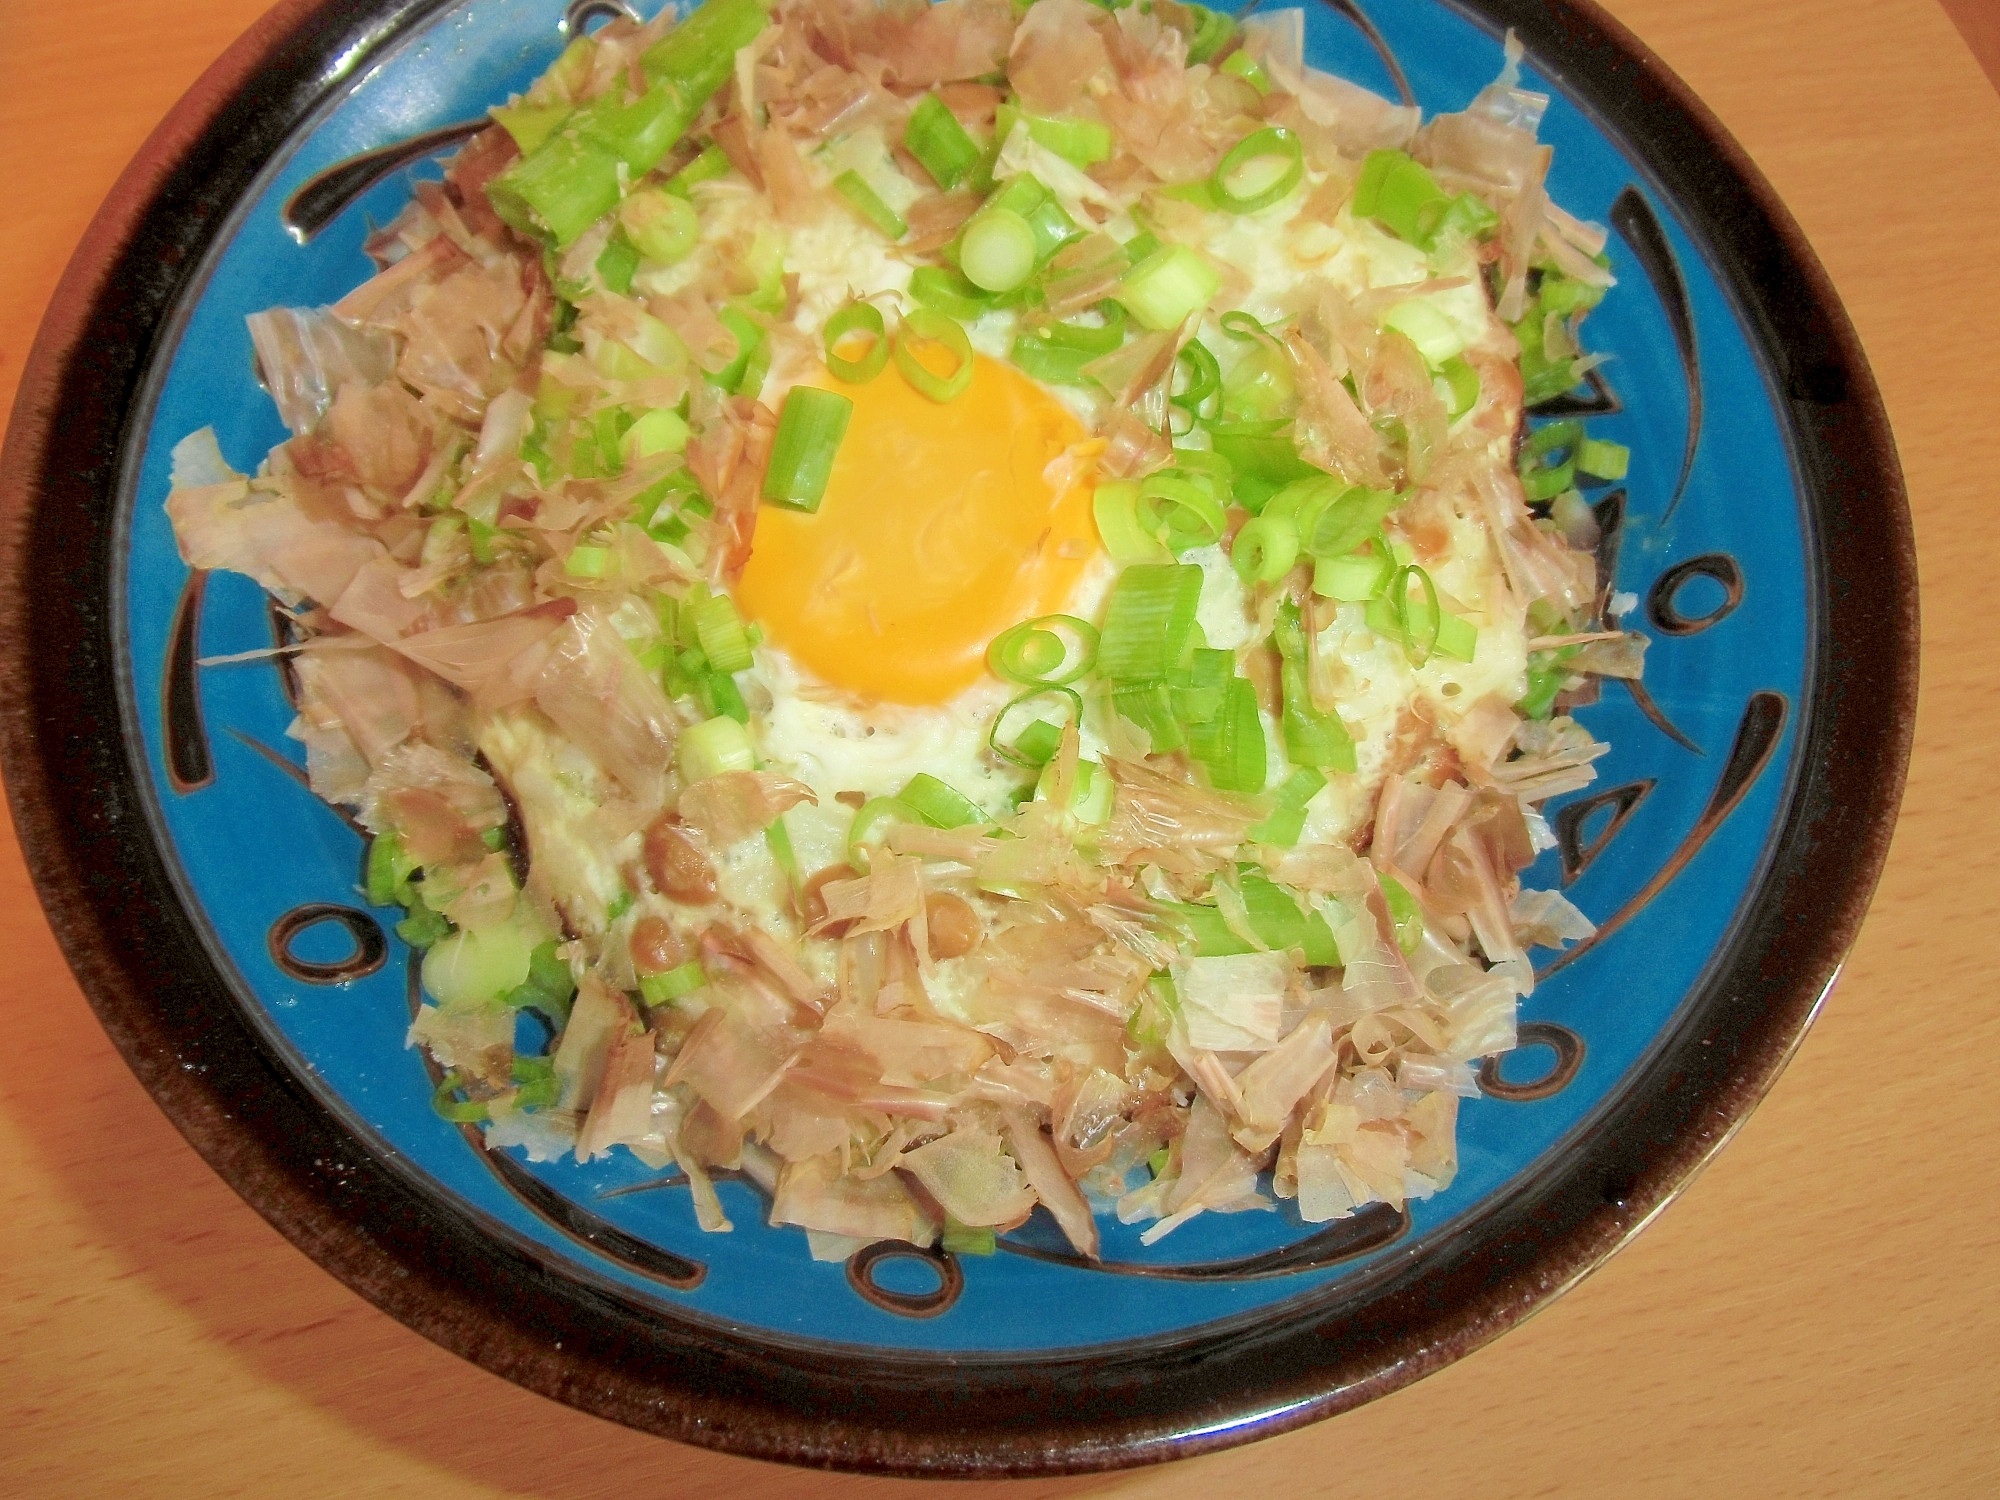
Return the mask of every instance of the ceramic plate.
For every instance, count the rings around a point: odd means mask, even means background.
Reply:
[[[348,0],[283,6],[233,49],[172,115],[119,185],[61,288],[24,384],[7,451],[6,768],[22,838],[56,929],[105,1025],[166,1112],[243,1196],[336,1275],[425,1335],[535,1390],[643,1429],[760,1457],[920,1473],[1050,1472],[1153,1461],[1247,1440],[1353,1406],[1463,1354],[1575,1281],[1640,1226],[1736,1127],[1796,1046],[1855,932],[1882,858],[1901,785],[1915,683],[1915,578],[1905,502],[1877,392],[1825,278],[1772,194],[1698,102],[1599,10],[1545,0],[1336,0],[1309,8],[1309,60],[1433,112],[1462,108],[1497,71],[1508,26],[1527,43],[1529,86],[1549,91],[1554,199],[1608,228],[1617,288],[1586,330],[1607,363],[1561,403],[1634,454],[1624,483],[1592,492],[1618,588],[1635,595],[1653,642],[1643,688],[1611,684],[1583,720],[1613,747],[1592,787],[1549,808],[1559,840],[1526,883],[1561,888],[1598,923],[1598,937],[1554,959],[1522,1013],[1523,1048],[1486,1067],[1460,1118],[1460,1174],[1435,1198],[1315,1227],[1290,1211],[1201,1217],[1153,1248],[1108,1219],[1103,1263],[1078,1263],[1038,1218],[980,1258],[881,1245],[842,1264],[814,1263],[797,1231],[768,1229],[750,1183],[724,1183],[734,1234],[701,1235],[684,1189],[662,1186],[633,1159],[535,1166],[436,1116],[424,1058],[403,1044],[416,992],[409,954],[357,889],[358,832],[304,789],[282,670],[198,663],[271,644],[274,619],[247,579],[184,570],[162,509],[172,444],[207,423],[242,470],[286,434],[253,379],[244,315],[273,303],[327,304],[368,274],[361,237],[406,200],[408,176],[394,172],[301,245],[279,215],[302,182],[359,154],[471,116],[531,81],[562,44],[552,0]]]

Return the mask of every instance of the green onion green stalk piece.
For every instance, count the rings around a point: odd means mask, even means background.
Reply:
[[[634,98],[622,86],[577,110],[551,135],[494,180],[487,191],[495,211],[514,228],[565,248],[620,201],[623,184],[650,172],[684,136],[710,97],[732,76],[737,51],[761,34],[770,19],[761,0],[708,0],[642,55],[639,66],[648,86]]]

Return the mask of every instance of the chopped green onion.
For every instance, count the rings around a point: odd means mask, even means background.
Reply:
[[[516,1087],[513,1100],[514,1107],[519,1110],[532,1110],[552,1107],[557,1101],[560,1093],[560,1084],[554,1073],[553,1057],[518,1057],[512,1060],[511,1071]]]
[[[1575,474],[1577,450],[1584,436],[1581,422],[1570,419],[1545,424],[1530,434],[1522,445],[1519,462],[1519,471],[1525,495],[1531,501],[1549,500],[1572,486]]]
[[[1025,687],[1056,687],[1075,681],[1090,670],[1095,661],[1099,642],[1098,630],[1079,618],[1063,614],[1052,614],[1018,624],[997,637],[990,646],[986,658],[995,675],[1012,684]]]
[[[1067,117],[1048,117],[1025,113],[1015,104],[1002,102],[996,114],[996,140],[1003,145],[1017,123],[1025,120],[1031,139],[1082,170],[1108,159],[1113,153],[1113,136],[1108,126],[1099,121]]]
[[[1198,646],[1191,654],[1188,666],[1184,671],[1169,674],[1174,716],[1184,724],[1203,723],[1213,719],[1221,710],[1229,682],[1235,673],[1234,652]]]
[[[1353,551],[1376,533],[1383,519],[1398,503],[1399,497],[1393,493],[1353,486],[1338,490],[1330,502],[1301,510],[1297,516],[1303,549],[1316,558],[1341,556]]]
[[[489,111],[490,116],[506,130],[523,156],[530,154],[546,141],[572,113],[572,106],[565,102],[548,105],[513,105],[496,107]]]
[[[834,178],[833,187],[857,214],[892,241],[901,239],[907,232],[907,223],[855,169],[848,169]]]
[[[1530,653],[1527,662],[1527,691],[1514,706],[1517,713],[1526,719],[1546,720],[1570,675],[1567,664],[1580,648],[1576,645]]]
[[[1230,463],[1239,477],[1238,499],[1244,499],[1239,479],[1249,477],[1267,482],[1270,486],[1250,509],[1260,509],[1274,490],[1293,481],[1323,476],[1322,472],[1303,460],[1291,435],[1289,420],[1281,419],[1213,424],[1209,429],[1212,449]]]
[[[446,1121],[457,1124],[475,1124],[489,1120],[489,1107],[485,1102],[458,1099],[459,1091],[467,1086],[468,1080],[462,1070],[454,1069],[446,1073],[433,1093],[432,1104],[434,1111]]]
[[[874,379],[886,366],[890,346],[882,313],[871,304],[855,301],[836,312],[826,323],[823,334],[826,365],[836,377],[849,384],[864,384]],[[856,334],[869,337],[868,350],[857,360],[839,354],[840,347]]]
[[[909,288],[911,296],[924,307],[958,320],[970,321],[990,310],[990,298],[960,273],[948,266],[919,266],[912,274]]]
[[[1410,298],[1393,305],[1384,312],[1381,319],[1382,328],[1401,333],[1411,341],[1431,368],[1439,369],[1448,361],[1461,354],[1466,344],[1463,334],[1431,301],[1421,298]]]
[[[1277,582],[1290,571],[1299,556],[1299,536],[1295,525],[1288,517],[1264,515],[1250,519],[1240,528],[1231,546],[1231,564],[1246,587]]]
[[[407,904],[410,897],[408,880],[418,867],[415,858],[406,850],[399,835],[391,830],[374,836],[368,847],[365,869],[366,896],[371,906],[384,907],[394,904]]]
[[[1396,935],[1399,949],[1406,955],[1414,953],[1423,941],[1424,927],[1421,908],[1410,892],[1393,877],[1378,873],[1378,880]]]
[[[1455,242],[1460,243],[1480,238],[1499,226],[1501,217],[1492,207],[1474,193],[1462,191],[1447,204],[1426,237],[1424,248],[1435,251]]]
[[[895,799],[915,811],[921,820],[933,826],[946,829],[983,824],[990,821],[979,807],[943,781],[927,773],[920,772],[912,776]]]
[[[718,147],[711,144],[667,181],[663,190],[686,199],[694,185],[726,176],[732,167],[727,155]]]
[[[1603,480],[1618,481],[1626,478],[1629,468],[1630,450],[1624,445],[1602,440],[1583,438],[1576,446],[1574,463],[1577,470]]]
[[[879,845],[886,836],[889,826],[895,823],[922,823],[926,821],[916,809],[898,798],[877,797],[868,800],[856,813],[850,827],[847,846],[848,862],[858,870],[865,871],[869,868],[871,850]]]
[[[1313,586],[1315,593],[1338,601],[1364,603],[1385,591],[1395,570],[1395,562],[1384,549],[1366,553],[1356,552],[1316,559]]]
[[[1424,568],[1405,565],[1393,579],[1386,594],[1368,603],[1367,626],[1378,634],[1401,642],[1413,665],[1422,667],[1434,653],[1471,663],[1476,653],[1477,631],[1469,622],[1442,609],[1435,583]]]
[[[450,934],[452,929],[449,919],[425,905],[420,892],[412,890],[412,900],[406,903],[408,915],[396,925],[397,935],[409,946],[419,950],[430,948]]]
[[[960,245],[960,267],[967,279],[977,286],[991,292],[1008,292],[1023,284],[1034,270],[1037,246],[1034,232],[1023,217],[1005,208],[993,207],[980,210],[965,227]]]
[[[1118,563],[1167,563],[1172,555],[1159,535],[1165,527],[1150,511],[1142,519],[1139,508],[1139,482],[1135,480],[1103,480],[1097,484],[1093,498],[1093,512],[1100,539],[1108,555]]]
[[[1213,785],[1222,790],[1254,793],[1263,789],[1267,770],[1266,744],[1254,686],[1245,678],[1233,677],[1228,684],[1221,709],[1209,723],[1189,726],[1187,740],[1189,753],[1207,766]]]
[[[596,273],[609,291],[622,295],[629,292],[632,278],[640,263],[640,251],[622,231],[614,231],[595,263]]]
[[[527,977],[501,999],[512,1008],[532,1008],[540,1012],[559,1028],[567,1019],[576,987],[569,965],[559,956],[557,940],[549,939],[536,946],[531,953]]]
[[[1296,134],[1281,127],[1265,127],[1245,137],[1222,158],[1211,178],[1211,188],[1218,208],[1238,214],[1257,212],[1278,203],[1298,187],[1304,176],[1303,148]]]
[[[1187,742],[1184,724],[1176,712],[1173,691],[1167,683],[1153,683],[1136,686],[1116,688],[1112,695],[1113,708],[1119,714],[1146,736],[1151,754],[1167,754],[1182,748]]]
[[[1407,153],[1394,150],[1374,150],[1368,154],[1354,192],[1352,211],[1356,218],[1375,218],[1400,238],[1414,245],[1425,245],[1451,200],[1430,172]]]
[[[1472,409],[1477,403],[1482,388],[1477,373],[1462,356],[1448,359],[1438,367],[1437,379],[1444,383],[1449,393],[1447,408],[1449,418],[1454,421]]]
[[[1185,245],[1175,244],[1162,247],[1127,271],[1120,281],[1118,299],[1144,327],[1155,332],[1179,327],[1186,319],[1204,309],[1220,289],[1221,277],[1203,257]]]
[[[559,129],[488,184],[488,199],[502,219],[527,234],[544,234],[562,249],[618,204],[625,183],[651,170],[685,134],[708,100],[733,74],[737,51],[764,30],[770,19],[760,0],[708,0],[642,54],[639,63],[648,87],[634,98],[626,87],[616,87],[576,111]]]
[[[1011,699],[995,717],[989,730],[988,746],[999,757],[1026,768],[1037,769],[1054,753],[1055,746],[1037,726],[1049,727],[1036,710],[1044,699],[1059,699],[1067,710],[1067,724],[1080,724],[1082,716],[1082,699],[1072,687],[1033,688]],[[1018,710],[1014,722],[1028,721],[1010,738],[1005,727]],[[1061,730],[1057,729],[1055,744],[1059,744]]]
[[[1272,82],[1259,62],[1244,51],[1238,50],[1224,59],[1220,66],[1220,71],[1237,77],[1250,84],[1260,96],[1268,95],[1272,87]]]
[[[1197,415],[1202,404],[1222,391],[1222,380],[1219,364],[1215,356],[1199,338],[1192,338],[1183,346],[1176,356],[1176,369],[1185,372],[1185,383],[1179,393],[1170,396],[1171,403]]]
[[[1295,766],[1330,769],[1351,773],[1358,767],[1354,741],[1337,715],[1320,712],[1311,701],[1307,676],[1305,627],[1297,602],[1287,599],[1278,608],[1274,622],[1273,640],[1281,656],[1282,713],[1281,724],[1286,756]]]
[[[726,772],[755,770],[755,752],[744,726],[731,717],[717,716],[683,730],[678,745],[678,763],[683,779],[692,782]]]
[[[951,1254],[988,1256],[996,1253],[997,1239],[995,1230],[990,1226],[970,1226],[963,1224],[947,1215],[946,1223],[940,1238],[941,1249]]]
[[[703,601],[693,609],[694,626],[699,644],[711,667],[718,672],[731,673],[748,669],[753,661],[751,647],[745,627],[730,596],[725,593],[716,593]]]
[[[729,364],[707,376],[711,384],[726,391],[737,393],[738,387],[746,382],[753,359],[760,347],[767,343],[763,330],[740,309],[725,303],[716,309],[717,318],[736,340],[736,352]]]
[[[1194,22],[1193,31],[1188,35],[1186,61],[1191,66],[1208,62],[1236,36],[1236,23],[1230,15],[1196,4],[1183,6],[1184,15]]]
[[[913,107],[903,138],[903,145],[943,190],[951,191],[978,167],[985,153],[936,94],[927,94]]]
[[[585,578],[603,578],[609,570],[611,554],[609,547],[601,545],[579,545],[572,548],[564,561],[564,571],[571,576]]]
[[[893,341],[893,357],[904,378],[922,394],[939,403],[951,402],[969,386],[974,372],[974,355],[964,329],[951,319],[922,307],[909,312]],[[939,375],[924,362],[918,342],[943,349],[957,361],[949,375]]]
[[[672,1003],[694,992],[708,982],[704,967],[699,960],[692,960],[668,971],[640,976],[639,985],[642,998],[649,1008]]]
[[[690,432],[686,421],[672,408],[653,408],[642,413],[625,432],[619,441],[621,455],[628,462],[634,463],[663,453],[683,451],[689,439]]]
[[[640,189],[628,195],[618,209],[618,222],[633,245],[647,259],[665,264],[678,262],[691,252],[700,237],[700,227],[696,211],[687,199],[662,189]]]
[[[1164,470],[1148,476],[1139,482],[1138,505],[1143,525],[1148,516],[1157,516],[1164,524],[1163,540],[1174,554],[1219,541],[1226,524],[1225,508],[1215,485],[1190,476],[1186,471]]]
[[[791,510],[815,513],[823,498],[835,458],[853,410],[853,401],[846,396],[800,384],[788,392],[777,426],[761,494],[766,501]]]
[[[1097,673],[1115,685],[1132,685],[1166,681],[1171,673],[1185,669],[1197,642],[1202,570],[1194,565],[1140,564],[1126,567],[1114,583],[1106,607],[1097,658]]]
[[[1319,770],[1301,766],[1294,769],[1274,793],[1276,804],[1271,814],[1261,823],[1246,830],[1246,838],[1253,842],[1285,847],[1294,846],[1304,830],[1309,802],[1326,784],[1326,778]]]
[[[1308,965],[1335,965],[1341,961],[1331,932],[1320,915],[1302,911],[1297,900],[1285,888],[1270,881],[1252,867],[1244,867],[1239,875],[1238,887],[1251,931],[1273,951],[1302,950]],[[1219,909],[1209,905],[1162,903],[1163,912],[1192,939],[1197,956],[1228,956],[1253,952],[1251,945],[1233,931]]]

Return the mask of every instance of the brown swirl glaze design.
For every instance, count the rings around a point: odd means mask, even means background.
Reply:
[[[206,787],[216,779],[200,698],[198,678],[198,648],[201,612],[208,578],[207,570],[197,569],[189,572],[172,616],[161,682],[161,719],[164,761],[169,785],[176,794],[185,795]]]
[[[1483,1058],[1477,1076],[1481,1092],[1489,1097],[1509,1102],[1532,1102],[1553,1096],[1568,1086],[1580,1071],[1587,1050],[1583,1038],[1571,1028],[1548,1022],[1526,1022],[1519,1025],[1516,1049],[1505,1056],[1514,1056],[1523,1050],[1538,1046],[1549,1048],[1555,1057],[1547,1073],[1533,1080],[1513,1081],[1503,1077],[1504,1055]]]
[[[878,1309],[908,1318],[923,1319],[940,1316],[956,1304],[964,1290],[964,1273],[955,1254],[938,1247],[918,1247],[901,1241],[885,1240],[872,1243],[858,1251],[845,1262],[848,1284],[859,1296]],[[877,1267],[889,1260],[912,1260],[924,1262],[938,1277],[938,1286],[926,1293],[903,1293],[882,1286],[876,1278]]]
[[[1544,980],[1601,944],[1647,905],[1663,889],[1685,868],[1742,800],[1770,762],[1781,739],[1788,716],[1788,702],[1783,694],[1767,690],[1753,694],[1745,707],[1731,750],[1705,809],[1674,852],[1646,885],[1600,925],[1594,934],[1571,947],[1536,974]]]
[[[319,985],[342,984],[380,971],[387,959],[387,939],[372,915],[352,907],[328,903],[306,903],[283,913],[267,931],[267,948],[274,963],[290,977],[301,982]],[[330,922],[344,927],[355,945],[350,956],[330,963],[301,959],[292,952],[292,944],[308,929]]]
[[[1562,881],[1565,886],[1574,882],[1609,845],[1657,783],[1657,778],[1643,778],[1567,804],[1556,813],[1553,824],[1563,869]],[[1599,831],[1585,843],[1586,826],[1593,815],[1608,807],[1612,809],[1609,819]]]

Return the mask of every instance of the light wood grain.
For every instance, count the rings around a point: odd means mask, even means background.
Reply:
[[[1995,491],[1988,445],[1999,395],[2000,300],[1990,291],[2000,220],[2000,101],[1934,0],[1616,0],[1612,8],[1705,98],[1768,174],[1809,233],[1857,323],[1892,412],[1918,519],[1927,640],[1916,762],[1888,875],[1843,981],[1788,1074],[1719,1161],[1627,1251],[1545,1314],[1435,1377],[1340,1420],[1224,1455],[1122,1477],[958,1489],[1040,1495],[1303,1495],[1974,1496],[1994,1494],[2000,1443],[2000,1097],[1987,1076],[2000,1038],[2000,873],[2000,716],[1990,658]],[[155,1111],[98,1029],[53,946],[9,836],[0,855],[0,932],[12,1026],[0,1083],[0,1490],[8,1496],[638,1496],[882,1496],[915,1488],[886,1481],[807,1475],[688,1450],[607,1425],[518,1390],[434,1348],[342,1289],[230,1194]],[[91,211],[156,119],[259,10],[257,0],[91,0],[32,6],[0,6],[0,163],[11,192],[0,222],[0,396],[10,398],[37,317]]]

